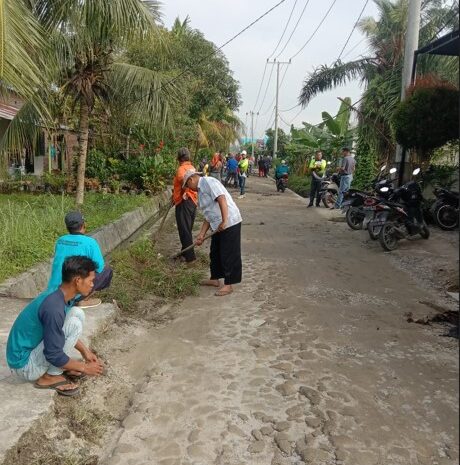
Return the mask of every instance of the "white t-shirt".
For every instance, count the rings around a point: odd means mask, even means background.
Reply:
[[[228,207],[228,211],[227,228],[228,228],[242,222],[242,218],[239,210],[232,198],[221,182],[214,178],[210,177],[201,177],[198,184],[198,196],[199,208],[201,209],[206,220],[210,225],[212,230],[215,231],[222,222],[222,217],[220,208],[217,199],[220,195],[225,195]]]

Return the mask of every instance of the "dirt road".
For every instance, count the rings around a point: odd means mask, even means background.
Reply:
[[[437,297],[428,289],[422,289],[412,277],[395,266],[395,260],[382,252],[378,244],[366,242],[365,232],[355,237],[344,223],[329,221],[337,213],[305,208],[305,203],[293,194],[276,195],[271,180],[250,179],[247,198],[238,201],[243,213],[244,282],[230,298],[214,298],[210,290],[203,290],[199,296],[188,298],[174,309],[175,319],[157,330],[142,329],[117,334],[120,347],[126,343],[130,349],[116,352],[116,366],[128,367],[129,375],[139,386],[131,399],[129,412],[99,455],[101,465],[242,465],[334,464],[355,465],[452,465],[458,462],[458,376],[457,339],[442,337],[443,329],[406,323],[405,312],[423,313],[427,306],[419,302],[437,302]]]

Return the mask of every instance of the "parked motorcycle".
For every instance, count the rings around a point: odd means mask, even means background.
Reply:
[[[339,189],[340,183],[340,176],[338,173],[334,173],[333,175],[327,176],[322,180],[321,184],[320,193],[321,199],[323,203],[326,208],[332,208],[336,203],[338,196]]]
[[[430,232],[424,220],[422,210],[422,202],[423,200],[422,191],[418,183],[412,180],[393,192],[389,200],[383,200],[381,204],[382,210],[379,221],[376,225],[381,227],[379,234],[379,241],[384,250],[391,251],[397,248],[399,240],[406,238],[412,238],[418,234],[425,239],[429,238]],[[411,173],[415,176],[420,173],[420,169],[418,168]]]
[[[277,191],[280,192],[284,193],[288,185],[288,174],[286,173],[276,180],[276,183]]]
[[[459,193],[442,188],[436,188],[433,193],[437,198],[432,208],[432,215],[436,224],[443,230],[452,230],[458,227],[459,223]]]

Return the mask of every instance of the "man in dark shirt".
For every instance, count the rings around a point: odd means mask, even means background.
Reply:
[[[82,333],[85,316],[82,309],[73,306],[76,295],[90,295],[94,285],[96,265],[91,259],[81,256],[72,256],[65,260],[62,267],[62,283],[57,290],[48,290],[41,294],[24,308],[15,321],[9,335],[7,343],[7,362],[12,371],[25,381],[35,381],[34,386],[40,389],[55,389],[60,395],[73,396],[79,393],[78,385],[71,380],[87,375],[98,376],[103,372],[103,366],[94,353],[87,348],[80,339]],[[69,355],[74,348],[78,349],[85,361],[72,360]]]

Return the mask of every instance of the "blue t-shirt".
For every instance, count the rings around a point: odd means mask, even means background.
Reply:
[[[232,173],[236,172],[238,168],[238,162],[236,159],[232,158],[230,158],[227,162],[227,170]]]
[[[94,238],[81,234],[69,234],[59,237],[55,246],[55,253],[52,266],[51,274],[47,289],[54,292],[62,283],[62,267],[65,259],[71,256],[84,256],[93,260],[97,264],[96,272],[101,273],[104,268],[104,259],[98,243]]]
[[[13,369],[19,369],[27,365],[31,353],[43,340],[44,344],[44,354],[47,361],[54,366],[61,367],[67,364],[69,358],[64,352],[65,337],[63,327],[67,311],[72,307],[74,300],[66,304],[62,290],[59,289],[53,292],[46,290],[24,308],[15,320],[8,337],[6,353],[8,366]]]

